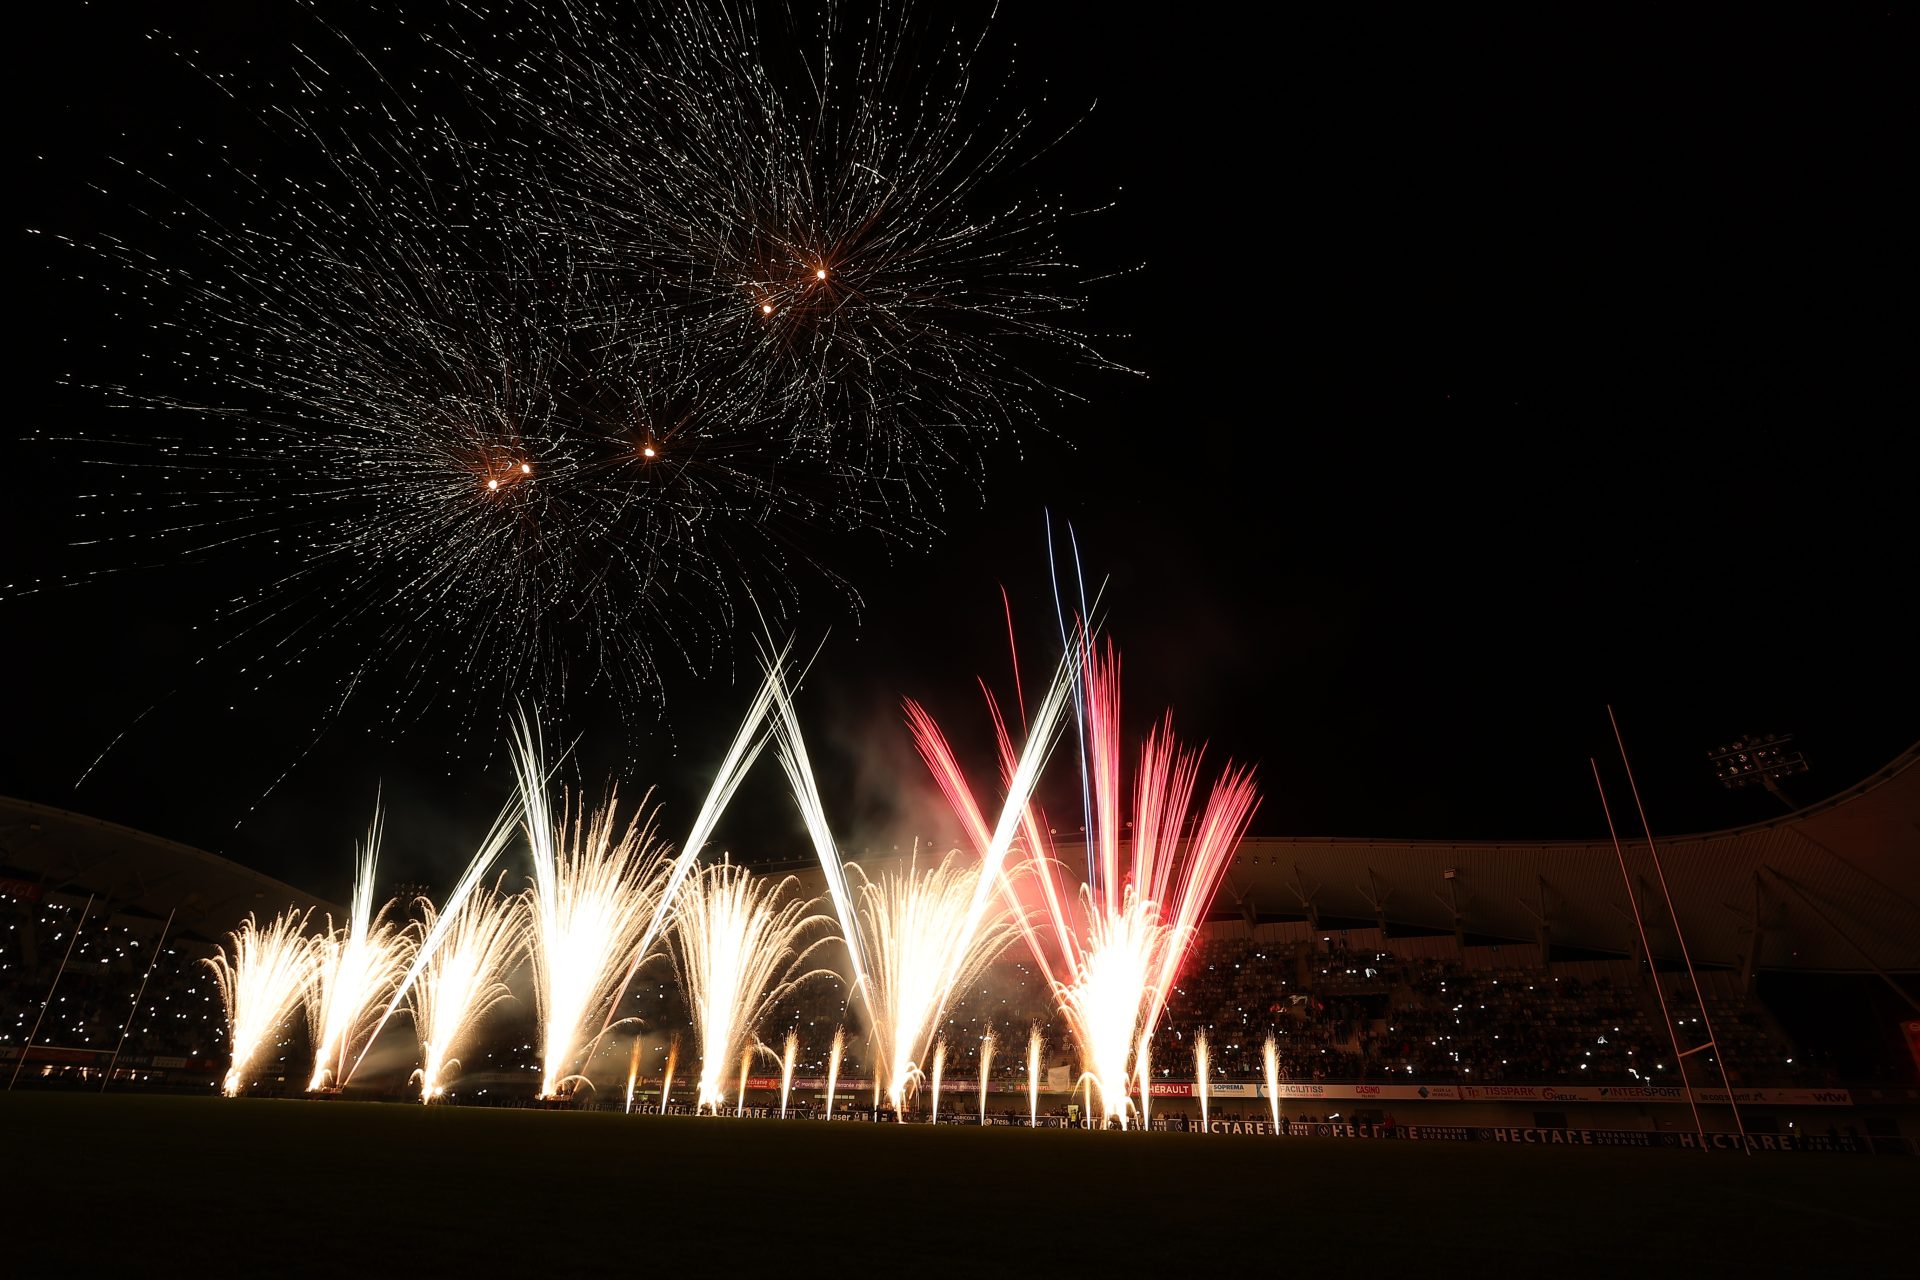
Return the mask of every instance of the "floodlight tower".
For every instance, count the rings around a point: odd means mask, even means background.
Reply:
[[[1810,770],[1810,763],[1801,751],[1787,749],[1793,734],[1761,734],[1746,736],[1709,752],[1708,759],[1720,781],[1729,789],[1737,789],[1759,783],[1790,809],[1796,806],[1780,785],[1781,779]]]

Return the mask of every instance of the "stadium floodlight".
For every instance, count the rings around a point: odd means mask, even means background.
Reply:
[[[1781,779],[1810,770],[1810,763],[1801,751],[1787,749],[1794,736],[1788,733],[1750,735],[1709,751],[1708,758],[1717,778],[1729,789],[1737,789],[1756,784],[1763,786],[1791,808],[1793,803],[1780,786]]]

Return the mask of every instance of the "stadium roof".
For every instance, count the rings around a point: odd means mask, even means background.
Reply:
[[[1829,971],[1920,971],[1920,750],[1918,743],[1874,775],[1840,795],[1770,821],[1709,833],[1655,838],[1660,866],[1695,963],[1740,967],[1753,952],[1754,968]],[[1630,954],[1637,948],[1621,860],[1623,856],[1655,955],[1680,958],[1655,866],[1628,808],[1618,853],[1610,840],[1538,843],[1396,842],[1343,839],[1248,839],[1242,846],[1224,893],[1261,913],[1305,913],[1444,930],[1458,928],[1476,935],[1533,940],[1543,918],[1554,944]]]
[[[1470,940],[1538,941],[1543,919],[1554,947],[1630,955],[1638,950],[1621,864],[1623,853],[1655,956],[1679,960],[1679,949],[1646,842],[1616,803],[1616,821],[1623,821],[1620,855],[1610,841],[1516,842],[1404,841],[1345,838],[1250,838],[1244,841],[1217,901],[1212,918],[1310,919],[1327,929],[1380,924],[1401,932],[1461,932]],[[1920,743],[1869,778],[1840,795],[1773,820],[1716,832],[1655,838],[1661,866],[1695,964],[1741,967],[1758,937],[1754,968],[1836,972],[1920,972]],[[1054,851],[1070,868],[1083,865],[1082,845],[1062,843]]]
[[[291,906],[337,912],[339,907],[222,857],[120,825],[21,800],[0,797],[0,879],[37,887],[39,892],[73,896],[93,894],[111,903],[116,911],[162,919],[177,909],[175,932],[204,940],[219,940],[250,911],[266,916]]]

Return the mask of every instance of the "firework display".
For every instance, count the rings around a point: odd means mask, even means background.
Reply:
[[[990,700],[1006,796],[991,827],[940,728],[917,703],[906,703],[909,734],[977,848],[871,873],[839,860],[788,681],[785,651],[765,662],[765,680],[692,829],[698,850],[765,742],[771,740],[822,871],[824,899],[804,899],[795,881],[667,850],[655,841],[651,816],[617,819],[617,794],[598,810],[549,792],[550,768],[534,721],[522,718],[510,741],[517,790],[440,912],[423,902],[415,925],[401,931],[371,905],[379,822],[361,852],[349,923],[306,939],[301,917],[238,933],[222,986],[246,994],[275,982],[314,1010],[315,1086],[346,1084],[396,1004],[407,998],[420,1044],[420,1098],[443,1098],[459,1045],[484,1015],[510,995],[509,976],[524,953],[537,1017],[539,1100],[566,1101],[593,1085],[592,1058],[609,1031],[644,1018],[625,1001],[656,936],[664,938],[700,1055],[693,1110],[743,1116],[751,1090],[778,1088],[778,1116],[789,1114],[802,1052],[797,1018],[778,1049],[760,1038],[771,1011],[829,968],[806,968],[811,956],[835,940],[847,950],[849,1010],[863,1015],[873,1112],[904,1120],[923,1085],[934,1121],[955,1059],[950,1016],[1017,939],[1024,939],[1069,1036],[1079,1070],[1043,1087],[1083,1094],[1088,1127],[1148,1128],[1152,1123],[1154,1029],[1199,923],[1257,803],[1248,772],[1229,767],[1197,809],[1201,754],[1179,747],[1164,721],[1146,736],[1134,782],[1131,837],[1120,837],[1118,655],[1079,636],[1037,703],[1022,746]],[[1032,796],[1069,705],[1081,719],[1088,812],[1097,816],[1085,883],[1069,893]],[[276,1006],[252,995],[230,997],[237,1093]],[[532,869],[530,888],[515,896],[480,884],[508,841],[516,815]],[[1028,1126],[1038,1126],[1047,1040],[1037,1019],[1027,1040]],[[977,1040],[978,1122],[986,1123],[996,1036],[989,1022]],[[830,1116],[848,1045],[841,1025],[828,1047],[824,1085]],[[1192,1050],[1203,1125],[1209,1109],[1210,1047],[1203,1032]],[[680,1043],[673,1037],[661,1078],[660,1111],[668,1110]],[[640,1080],[640,1041],[632,1042],[623,1105],[630,1110]],[[1278,1097],[1277,1050],[1268,1039],[1266,1094]],[[761,1057],[779,1063],[779,1076],[756,1082],[752,1067]],[[835,902],[834,915],[812,913],[820,900]]]

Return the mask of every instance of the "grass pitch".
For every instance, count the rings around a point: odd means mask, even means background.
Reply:
[[[24,1276],[550,1276],[603,1274],[941,1276],[1301,1275],[1394,1268],[1411,1275],[1911,1275],[1913,1206],[1920,1205],[1920,1162],[1900,1158],[1580,1148],[676,1118],[355,1103],[13,1093],[0,1096],[0,1220],[10,1219],[7,1273]]]

